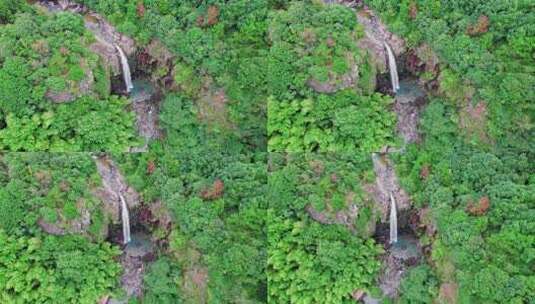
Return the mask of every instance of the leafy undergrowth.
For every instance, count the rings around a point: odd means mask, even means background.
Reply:
[[[317,95],[311,99],[284,101],[278,101],[268,98],[268,120],[269,150],[273,152],[278,151],[299,152],[303,151],[320,153],[344,151],[344,153],[355,153],[379,151],[381,147],[395,142],[394,128],[396,123],[395,114],[387,110],[392,102],[391,98],[377,94],[366,96],[359,95],[353,91],[345,90],[332,95]]]
[[[422,235],[422,241],[432,246],[430,261],[434,267],[432,276],[439,278],[443,291],[448,285],[453,294],[449,299],[445,290],[438,296],[443,301],[456,300],[462,303],[524,303],[532,301],[535,296],[533,267],[535,242],[533,221],[535,202],[534,156],[532,152],[500,147],[484,148],[467,143],[461,138],[455,136],[456,129],[451,119],[453,112],[445,110],[445,106],[435,100],[426,110],[423,125],[427,135],[425,143],[421,147],[411,146],[406,155],[400,158],[398,170],[406,189],[413,195],[415,205],[431,210],[424,221],[437,235]],[[429,281],[423,281],[419,284],[428,285]],[[428,296],[437,296],[434,292]]]
[[[125,109],[128,103],[125,99],[109,96],[110,78],[98,56],[90,51],[88,47],[95,39],[85,28],[81,17],[70,13],[60,13],[49,15],[44,15],[21,1],[10,1],[18,9],[8,13],[5,24],[0,24],[0,115],[0,149],[12,151],[98,151],[102,150],[115,151],[123,151],[135,142],[134,116]]]
[[[422,211],[427,233],[422,235],[422,242],[431,246],[431,271],[407,277],[415,285],[402,297],[403,301],[419,301],[418,298],[432,298],[445,303],[529,303],[535,299],[534,248],[535,242],[533,220],[535,209],[533,135],[533,90],[529,89],[535,82],[533,75],[533,32],[529,30],[529,20],[533,20],[532,5],[527,2],[512,5],[505,1],[401,1],[379,0],[370,2],[393,30],[406,38],[412,48],[426,42],[441,60],[440,75],[437,80],[439,98],[434,99],[428,107],[422,121],[425,143],[410,147],[407,154],[399,159],[398,170],[404,185]],[[437,292],[436,278],[441,286]]]
[[[80,220],[83,212],[88,212],[91,217],[91,225],[84,228],[78,228],[79,232],[88,232],[93,238],[100,239],[104,223],[101,201],[92,195],[92,190],[101,183],[94,163],[88,154],[50,154],[37,152],[35,153],[8,153],[0,158],[2,165],[2,177],[0,192],[0,228],[9,233],[35,233],[40,231],[37,225],[38,221],[55,225],[62,230],[73,231],[76,222]]]
[[[380,267],[378,257],[382,250],[369,235],[374,233],[368,230],[367,224],[375,222],[373,207],[366,199],[362,187],[370,178],[371,161],[366,155],[359,159],[348,155],[289,154],[281,154],[271,153],[270,158],[268,226],[268,300],[277,303],[353,303],[352,293],[358,290],[368,290],[372,289]],[[313,220],[305,210],[309,204],[326,213],[330,213],[351,209],[350,204],[359,210],[357,218],[350,218],[349,226],[356,226],[356,232],[340,223],[321,224]]]
[[[130,0],[117,2],[113,0],[99,1],[84,0],[79,2],[84,4],[107,17],[120,31],[133,38],[141,45],[147,45],[153,39],[159,40],[174,56],[175,66],[172,71],[159,71],[164,74],[171,72],[176,86],[179,90],[199,107],[208,98],[210,103],[209,107],[221,107],[218,114],[224,116],[221,122],[204,121],[214,125],[214,136],[230,134],[239,137],[241,141],[260,151],[265,151],[266,140],[265,133],[267,86],[266,58],[269,47],[267,43],[267,15],[272,6],[271,2],[260,0],[218,1],[146,1]],[[217,96],[209,96],[214,91],[218,91]]]
[[[147,274],[146,297],[144,301],[165,301],[189,303],[215,302],[230,303],[265,303],[266,285],[265,263],[266,257],[266,214],[267,202],[265,198],[267,186],[265,153],[250,153],[248,146],[235,136],[223,137],[216,136],[198,121],[197,109],[190,97],[178,94],[169,94],[164,101],[161,114],[161,125],[166,134],[165,140],[151,144],[150,152],[140,155],[125,154],[117,155],[129,181],[143,196],[147,203],[162,201],[172,218],[172,230],[167,234],[153,230],[153,237],[159,238],[170,247],[163,252],[152,271]],[[154,280],[154,271],[167,273],[161,281]]]
[[[111,293],[117,285],[120,268],[119,264],[114,260],[119,254],[119,250],[108,243],[95,244],[80,236],[55,236],[38,234],[33,236],[8,235],[0,228],[0,293],[0,302],[5,303],[75,303],[90,304],[98,302],[104,294]]]
[[[330,152],[349,153],[378,151],[380,147],[394,142],[395,115],[390,110],[391,99],[370,90],[370,79],[376,78],[374,65],[361,49],[357,48],[357,42],[363,35],[363,30],[358,24],[353,11],[343,6],[304,2],[292,2],[286,9],[273,12],[269,25],[269,37],[271,44],[269,56],[268,79],[270,97],[268,101],[268,150],[272,152]]]

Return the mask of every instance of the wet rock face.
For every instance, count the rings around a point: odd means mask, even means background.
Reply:
[[[439,295],[439,299],[440,303],[445,303],[454,304],[458,303],[457,298],[458,287],[456,283],[444,283],[440,286]]]
[[[108,67],[110,69],[111,75],[117,76],[121,74],[121,67],[119,57],[118,57],[116,48],[111,45],[112,44],[102,42],[97,40],[96,42],[92,43],[89,47],[90,50],[95,53],[100,57],[103,62],[104,66]]]
[[[150,75],[150,81],[155,84],[163,88],[174,89],[174,67],[175,57],[165,46],[159,39],[153,39],[147,46],[137,52],[135,57],[136,69],[146,75]]]
[[[105,213],[109,215],[114,223],[118,223],[120,220],[120,194],[124,197],[129,209],[132,209],[140,205],[140,195],[132,188],[127,184],[125,179],[117,167],[108,156],[96,158],[97,170],[102,180],[102,186],[95,191],[95,195],[102,200]]]
[[[140,136],[145,139],[143,146],[130,148],[130,152],[146,152],[148,148],[148,143],[152,140],[160,137],[162,133],[159,127],[159,113],[161,94],[151,83],[145,80],[138,79],[133,81],[134,88],[130,93],[130,97],[132,101],[132,108],[136,115],[136,127]]]
[[[379,155],[378,153],[374,153],[372,157],[374,169],[376,177],[376,184],[368,190],[374,197],[379,209],[381,212],[381,220],[383,223],[388,220],[390,204],[390,194],[392,194],[396,202],[397,208],[400,211],[410,209],[410,200],[408,194],[401,188],[392,163],[387,157],[386,154]]]
[[[359,23],[364,27],[365,37],[358,42],[360,48],[367,50],[372,57],[380,72],[383,73],[386,71],[388,65],[387,60],[387,56],[383,42],[387,42],[391,47],[394,54],[398,56],[406,51],[405,42],[398,36],[388,31],[386,25],[380,21],[377,17],[367,6],[363,6],[363,8],[357,12],[356,16]]]
[[[132,39],[118,32],[112,25],[99,15],[94,13],[88,13],[84,18],[85,27],[95,35],[96,40],[90,47],[90,49],[99,55],[105,64],[107,66],[111,67],[112,75],[116,76],[121,74],[121,65],[118,53],[114,45],[118,45],[124,52],[128,56],[134,55],[135,49],[135,43]]]

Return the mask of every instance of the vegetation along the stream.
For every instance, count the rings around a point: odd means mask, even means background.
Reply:
[[[0,0],[0,304],[352,304],[509,304],[535,303],[535,2],[531,0],[5,0]]]

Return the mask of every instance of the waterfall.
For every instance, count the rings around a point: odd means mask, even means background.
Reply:
[[[390,194],[390,199],[391,203],[390,210],[390,244],[393,244],[397,242],[397,237],[398,233],[397,228],[397,213],[395,200],[391,192]]]
[[[392,91],[393,89],[394,95],[400,88],[399,83],[399,79],[397,71],[397,67],[395,57],[393,52],[387,42],[384,42],[385,49],[387,50],[389,67],[392,86]]]
[[[119,196],[121,203],[121,211],[123,230],[123,241],[125,245],[131,241],[130,230],[129,216],[128,207],[124,198],[122,194],[120,193],[119,192]]]
[[[121,48],[116,44],[115,45],[115,46],[119,54],[121,60],[121,64],[123,71],[123,75],[127,93],[131,93],[130,92],[133,88],[129,64],[126,56]]]

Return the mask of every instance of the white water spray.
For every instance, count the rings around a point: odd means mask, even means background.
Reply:
[[[395,200],[391,192],[390,195],[390,199],[391,203],[390,208],[390,244],[398,243],[397,242],[398,231],[397,228],[397,213]]]
[[[128,244],[131,240],[130,230],[129,215],[128,207],[124,198],[122,194],[119,193],[119,197],[121,202],[121,211],[123,230],[123,242],[124,244]]]
[[[397,66],[394,54],[387,42],[384,42],[384,46],[387,51],[388,57],[388,61],[389,67],[392,86],[392,89],[395,95],[400,88],[399,81],[399,79],[397,70]]]
[[[123,72],[123,75],[127,94],[128,93],[130,93],[134,87],[133,86],[132,82],[130,69],[128,61],[126,56],[121,48],[116,44],[115,45],[115,46],[119,54],[121,60],[121,64]]]

